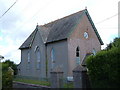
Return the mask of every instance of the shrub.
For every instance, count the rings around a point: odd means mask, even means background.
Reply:
[[[87,63],[88,73],[90,77],[92,85],[92,87],[101,88],[107,88],[120,87],[119,84],[120,86],[120,77],[119,79],[120,73],[120,49],[119,45],[120,39],[115,39],[113,43],[109,44],[112,45],[112,48],[107,49],[109,48],[105,49],[107,50],[103,50],[96,54],[96,56],[91,56],[87,58],[87,62],[85,63]]]
[[[7,67],[11,67],[14,71],[14,75],[17,75],[18,70],[17,72],[17,66],[13,61],[7,60],[4,62],[2,63],[7,65]]]
[[[13,85],[12,80],[13,78],[10,71],[6,72],[3,72],[2,75],[2,87],[5,88],[12,88],[12,83]]]
[[[2,63],[2,88],[12,88],[12,80],[13,78],[11,74],[11,71],[8,71],[8,66],[10,65]]]

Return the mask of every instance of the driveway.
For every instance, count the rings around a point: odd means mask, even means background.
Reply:
[[[40,85],[30,84],[19,82],[15,82],[14,80],[13,84],[13,88],[51,88],[49,87]]]

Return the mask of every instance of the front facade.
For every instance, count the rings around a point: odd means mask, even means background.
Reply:
[[[39,78],[49,78],[50,76],[50,72],[56,68],[60,67],[64,73],[64,77],[72,76],[72,70],[78,65],[82,65],[82,62],[84,62],[84,58],[85,58],[87,54],[91,53],[95,54],[97,52],[101,50],[101,45],[103,45],[103,43],[101,39],[87,10],[86,9],[68,16],[50,23],[40,26],[37,25],[36,29],[33,32],[21,46],[20,48],[21,50],[21,62],[18,67],[19,69],[19,75],[23,76],[27,76]]]

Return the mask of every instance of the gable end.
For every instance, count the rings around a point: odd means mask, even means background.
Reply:
[[[25,41],[20,47],[19,49],[22,50],[22,49],[26,49],[31,48],[33,42],[36,34],[38,30],[37,27],[36,28],[32,33]]]
[[[93,28],[93,29],[95,32],[99,41],[101,45],[105,45],[104,44],[96,28],[87,10],[88,9],[85,10],[86,16],[87,16],[89,21],[90,21],[91,25]]]

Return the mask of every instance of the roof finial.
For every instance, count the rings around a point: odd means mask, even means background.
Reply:
[[[85,6],[85,9],[87,9],[87,6]]]
[[[38,27],[38,22],[37,25],[36,27]]]

